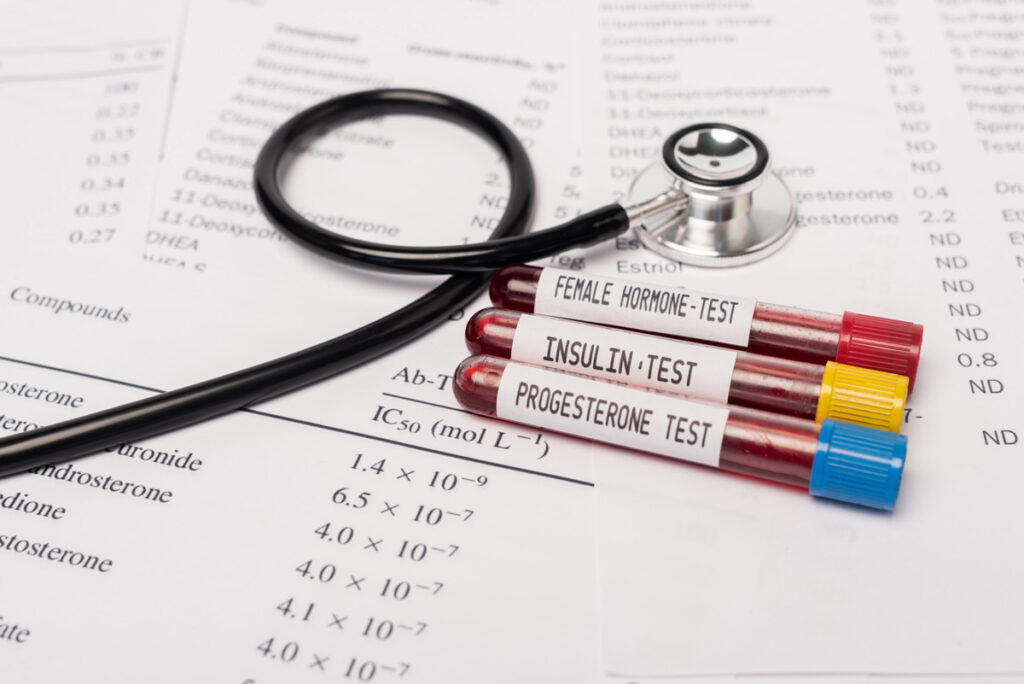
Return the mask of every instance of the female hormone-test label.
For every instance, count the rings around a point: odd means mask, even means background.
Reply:
[[[688,343],[670,339],[549,317],[522,314],[517,322],[511,352],[511,360],[565,370],[601,378],[727,404],[737,351]]]
[[[706,405],[659,393],[635,389],[547,369],[511,362],[506,365],[498,390],[496,414],[499,418],[647,452],[717,467],[729,412],[726,408]]]
[[[575,274],[558,269],[546,268],[541,272],[534,304],[535,313],[630,328],[646,332],[661,333],[743,347],[747,346],[756,300],[701,292],[679,288],[646,284],[602,276]]]

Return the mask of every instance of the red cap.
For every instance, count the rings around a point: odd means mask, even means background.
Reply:
[[[924,327],[908,322],[848,312],[843,315],[836,360],[840,363],[883,371],[907,376],[909,380],[909,390],[913,388],[917,370]]]

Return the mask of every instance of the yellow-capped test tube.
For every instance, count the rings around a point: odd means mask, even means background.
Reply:
[[[579,322],[488,307],[474,315],[467,324],[466,341],[470,351],[631,385],[721,403],[749,406],[818,421],[828,418],[899,433],[908,389],[907,376],[831,362],[822,365],[779,358]]]

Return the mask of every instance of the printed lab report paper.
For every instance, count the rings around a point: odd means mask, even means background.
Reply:
[[[876,676],[856,672],[1019,672],[1019,517],[1012,492],[1020,459],[1020,353],[1021,237],[1013,225],[1022,193],[1010,40],[990,15],[949,7],[824,3],[792,8],[755,2],[688,2],[669,15],[665,3],[544,4],[455,2],[427,10],[410,3],[191,3],[180,58],[177,4],[14,3],[0,27],[0,106],[8,219],[0,259],[0,435],[30,429],[239,368],[334,336],[411,300],[438,279],[382,276],[332,264],[280,238],[254,206],[251,163],[272,128],[303,107],[337,93],[382,86],[437,88],[492,110],[525,141],[538,174],[538,227],[621,196],[670,130],[698,120],[728,120],[763,134],[800,203],[801,224],[791,244],[763,264],[718,273],[686,268],[643,251],[630,236],[548,261],[556,265],[835,311],[843,308],[925,322],[925,357],[906,419],[912,454],[897,510],[890,516],[808,499],[806,494],[705,469],[597,448],[593,473],[590,443],[467,415],[452,402],[450,373],[464,354],[461,318],[370,365],[250,411],[0,481],[0,663],[18,681],[636,681],[599,673],[655,675],[650,681],[957,684],[982,677]],[[286,190],[299,208],[347,233],[411,244],[481,239],[500,215],[507,179],[492,150],[440,121],[370,121],[313,141],[295,163]],[[164,117],[176,68],[172,116]]]
[[[604,680],[605,684],[799,684],[975,684],[1019,684],[1024,680],[1024,676],[1011,674],[936,675],[932,674],[902,675],[872,675],[868,674],[824,675],[792,674],[755,674],[751,675],[739,675],[655,677],[626,677],[606,675]]]
[[[1024,241],[1019,230],[1022,201],[1019,53],[1002,17],[970,7],[837,2],[787,6],[752,3],[707,3],[686,13],[640,4],[602,4],[597,21],[598,102],[587,145],[595,193],[625,191],[632,175],[654,159],[662,138],[682,120],[727,119],[763,135],[799,203],[798,228],[789,245],[769,259],[742,269],[710,271],[664,262],[626,238],[588,258],[588,269],[828,311],[850,310],[924,323],[924,353],[902,430],[911,440],[897,509],[887,514],[811,499],[805,492],[602,447],[595,450],[605,668],[623,675],[766,673],[1011,673],[1023,671],[1022,507],[1018,486],[1022,472],[1022,361],[1017,342],[1024,333],[1021,311]]]
[[[20,682],[201,681],[276,682],[589,681],[598,676],[592,480],[586,448],[573,440],[471,416],[454,404],[450,374],[465,355],[462,315],[397,353],[296,395],[200,425],[2,480],[0,630],[22,636],[0,645],[3,675]],[[507,120],[532,148],[540,186],[538,221],[578,209],[559,195],[570,184],[580,138],[572,119],[569,66],[556,52],[535,46],[474,29],[481,22],[511,27],[517,15],[499,7],[455,2],[462,24],[408,5],[344,7],[325,4],[206,2],[191,4],[153,219],[117,228],[131,247],[105,261],[85,255],[50,271],[44,249],[0,276],[6,294],[26,283],[55,298],[82,303],[90,283],[103,283],[105,306],[126,316],[98,317],[3,297],[4,336],[0,374],[0,423],[5,435],[72,417],[230,370],[334,336],[406,303],[437,282],[437,278],[387,277],[329,263],[280,238],[255,208],[250,185],[252,160],[271,128],[301,108],[336,93],[386,85],[436,88],[469,98]],[[316,141],[298,159],[288,187],[296,204],[353,234],[408,244],[482,239],[500,215],[508,181],[493,150],[440,121],[369,122]],[[26,207],[19,215],[56,233],[64,218]]]
[[[132,248],[131,232],[139,230],[148,219],[166,121],[182,18],[182,2],[138,3],[121,0],[103,0],[93,3],[13,1],[3,3],[0,25],[0,184],[4,189],[4,245],[0,253],[0,272],[8,276],[24,268],[22,299],[28,294],[67,295],[50,289],[48,280],[75,267],[85,270],[102,263],[118,267]],[[84,285],[77,296],[103,299],[111,294],[112,278]]]

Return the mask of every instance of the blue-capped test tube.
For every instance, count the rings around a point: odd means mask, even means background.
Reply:
[[[813,495],[885,510],[894,508],[903,470],[907,440],[899,434],[827,419],[821,423],[750,408],[704,404],[676,396],[640,389],[478,354],[463,361],[455,372],[453,387],[458,403],[475,413],[757,477],[807,489]]]

